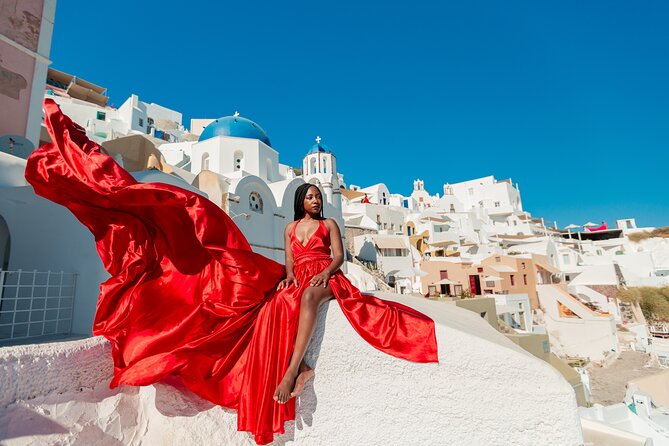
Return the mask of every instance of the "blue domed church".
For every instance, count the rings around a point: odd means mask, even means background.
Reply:
[[[198,139],[197,143],[193,145],[191,159],[191,172],[198,172],[205,169],[221,174],[239,176],[246,174],[256,175],[269,183],[283,179],[288,171],[281,172],[278,160],[278,152],[272,148],[270,140],[266,132],[256,123],[236,113],[232,116],[228,116],[216,119],[204,128]]]
[[[198,135],[197,141],[163,144],[159,148],[169,164],[189,172],[180,172],[184,178],[189,175],[191,184],[207,194],[208,198],[226,211],[246,236],[255,251],[281,262],[284,260],[284,241],[283,232],[285,225],[293,219],[293,207],[295,190],[306,181],[319,186],[324,194],[324,214],[340,222],[340,230],[344,233],[339,184],[334,155],[320,140],[309,150],[303,161],[303,175],[298,177],[292,167],[280,163],[278,153],[273,146],[267,133],[258,123],[236,114],[212,120],[192,120],[193,134]]]

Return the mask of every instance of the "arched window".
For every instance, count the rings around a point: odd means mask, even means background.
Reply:
[[[310,160],[310,170],[312,174],[316,174],[317,172],[317,161],[315,157]]]
[[[250,193],[249,200],[249,206],[251,210],[262,214],[263,212],[263,202],[261,197],[259,193],[254,191]]]
[[[243,169],[244,153],[238,150],[234,152],[233,159],[233,171],[239,171]]]
[[[205,152],[206,153],[203,153],[201,161],[201,170],[209,170],[209,158],[210,160],[209,154]]]

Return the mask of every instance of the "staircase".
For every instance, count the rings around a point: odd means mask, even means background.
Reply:
[[[351,262],[361,267],[363,271],[369,274],[373,277],[375,283],[380,291],[393,292],[395,291],[393,287],[391,287],[385,282],[385,278],[384,274],[380,271],[375,269],[371,269],[348,252],[346,252]]]

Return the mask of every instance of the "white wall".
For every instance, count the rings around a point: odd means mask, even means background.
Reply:
[[[245,138],[219,136],[192,144],[192,153],[191,172],[198,173],[202,170],[202,154],[209,153],[209,170],[225,175],[233,172],[242,171],[259,177],[268,182],[278,181],[284,179],[279,175],[278,162],[278,152],[258,140]],[[236,151],[241,151],[243,155],[241,169],[236,169],[235,156]]]
[[[316,375],[299,398],[296,410],[297,422],[287,424],[287,432],[273,444],[346,444],[367,445],[434,444],[507,446],[574,445],[583,443],[575,396],[572,388],[554,368],[521,349],[491,327],[475,313],[441,302],[428,302],[424,299],[381,294],[424,312],[436,321],[436,335],[439,346],[439,364],[418,364],[392,357],[371,347],[355,332],[333,300],[321,308],[315,334],[305,359],[315,367]],[[108,343],[97,338],[73,342],[0,349],[0,418],[9,421],[0,427],[0,437],[17,437],[16,432],[34,431],[56,425],[40,437],[47,443],[78,442],[93,444],[108,442],[129,444],[140,430],[146,444],[210,444],[247,445],[250,441],[248,434],[236,432],[236,413],[207,403],[173,383],[163,383],[142,387],[123,386],[114,390],[107,389],[112,370]],[[40,414],[28,420],[25,413]]]
[[[537,285],[537,289],[540,306],[544,310],[546,327],[551,342],[552,350],[559,355],[571,355],[589,358],[595,361],[604,359],[605,353],[619,350],[616,332],[615,320],[613,316],[597,316],[584,309],[556,285]],[[558,311],[558,301],[576,313],[581,318],[561,317]]]
[[[109,277],[97,253],[93,236],[67,209],[35,195],[31,186],[0,190],[0,215],[6,220],[11,238],[11,248],[9,270],[19,269],[44,271],[51,270],[77,273],[72,331],[77,334],[90,335],[99,291],[99,285]]]

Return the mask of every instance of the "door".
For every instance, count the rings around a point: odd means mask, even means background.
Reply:
[[[473,295],[481,295],[480,279],[478,275],[469,275],[470,289]]]

